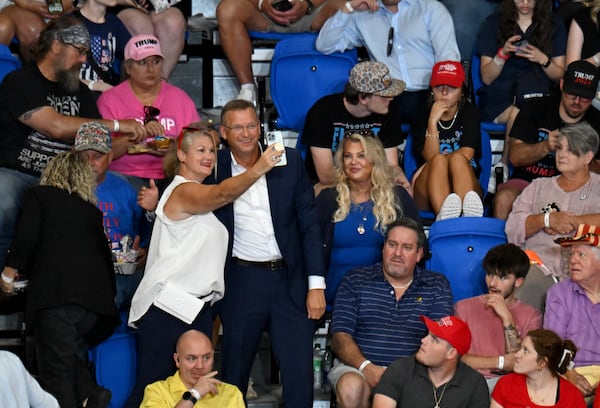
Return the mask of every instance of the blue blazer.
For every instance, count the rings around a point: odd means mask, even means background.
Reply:
[[[273,168],[266,176],[271,214],[276,240],[287,266],[290,297],[301,307],[305,309],[308,286],[308,275],[326,276],[326,266],[323,251],[321,247],[322,243],[320,227],[316,209],[313,190],[300,155],[295,149],[286,148],[287,165]],[[226,269],[226,283],[228,278],[227,272],[231,259],[234,230],[234,219],[233,204],[229,204],[213,212],[226,227],[229,233],[229,242]],[[231,154],[229,148],[218,151],[218,160],[216,176],[218,183],[231,176]]]

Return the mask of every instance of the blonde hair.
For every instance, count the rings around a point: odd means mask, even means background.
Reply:
[[[71,152],[64,152],[53,158],[48,164],[42,173],[40,181],[40,186],[50,186],[65,190],[71,194],[76,194],[84,200],[95,205],[98,201],[95,193],[96,185],[96,177],[92,168],[85,159],[80,157],[77,153]]]
[[[210,132],[215,130],[211,128],[197,128],[192,126],[193,124],[188,127],[183,128],[178,138],[172,143],[163,160],[163,169],[166,177],[173,177],[178,174],[181,166],[181,163],[177,155],[177,150],[181,149],[183,151],[187,153],[193,141],[196,137],[203,136],[211,139],[215,152],[215,167],[216,165],[216,152],[217,148],[214,137]]]
[[[590,16],[595,25],[598,27],[598,14],[600,11],[600,0],[593,0],[591,3],[590,12]],[[586,5],[586,7],[589,7],[589,5]],[[585,2],[583,3],[588,3],[589,4],[589,2]]]
[[[395,221],[402,213],[401,207],[397,201],[394,192],[393,171],[387,160],[383,146],[377,137],[363,136],[356,133],[344,138],[342,145],[336,152],[334,159],[336,167],[336,185],[338,209],[334,212],[333,222],[341,222],[349,215],[351,204],[351,193],[348,179],[343,167],[343,156],[348,142],[361,143],[366,159],[374,165],[371,173],[371,186],[370,197],[374,204],[373,212],[376,219],[375,229],[383,232],[387,229],[387,225]]]

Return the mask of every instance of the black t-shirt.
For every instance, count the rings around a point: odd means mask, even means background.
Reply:
[[[512,128],[510,136],[526,143],[532,144],[547,140],[548,134],[546,130],[550,131],[561,128],[567,125],[560,117],[559,110],[561,95],[559,94],[551,97],[537,99],[526,102],[518,115]],[[536,163],[521,167],[515,167],[511,178],[515,178],[530,181],[538,177],[551,177],[559,174],[556,165],[554,152],[551,152]],[[598,132],[600,132],[600,112],[590,106],[581,120],[587,122]],[[596,158],[600,158],[600,153],[596,153]]]
[[[302,142],[310,148],[311,146],[331,149],[332,153],[336,151],[344,136],[356,133],[363,135],[374,135],[379,138],[385,148],[394,147],[402,143],[403,139],[401,132],[400,116],[391,112],[385,115],[374,113],[368,116],[360,118],[355,117],[348,112],[344,105],[343,94],[334,94],[323,97],[312,106],[307,115],[302,134]],[[310,149],[308,149],[306,157],[306,168],[310,178],[314,182],[318,181],[317,175]]]
[[[93,93],[81,83],[76,93],[68,93],[56,82],[50,81],[42,75],[36,64],[31,64],[7,75],[0,86],[0,130],[2,128],[0,154],[0,166],[14,169],[24,173],[39,176],[49,161],[60,153],[70,150],[72,143],[64,140],[53,139],[21,123],[18,118],[23,114],[34,109],[49,106],[61,114],[68,116],[77,116],[89,118],[100,118]]]
[[[439,137],[440,143],[440,153],[450,153],[456,151],[462,147],[469,147],[474,149],[475,153],[471,163],[477,177],[478,177],[481,171],[478,161],[481,156],[481,139],[479,113],[477,107],[472,103],[467,101],[458,112],[455,121],[442,121],[442,125],[449,128],[445,129],[438,123],[437,128],[440,133]],[[417,161],[419,167],[425,162],[421,153],[423,149],[425,141],[425,134],[431,108],[429,108],[420,112],[416,117],[414,122],[411,127],[411,131],[413,139],[413,154]]]
[[[576,21],[583,33],[583,42],[581,52],[581,59],[586,59],[593,56],[595,54],[600,50],[600,28],[592,21],[590,13],[590,8],[583,8],[576,13],[573,19]]]

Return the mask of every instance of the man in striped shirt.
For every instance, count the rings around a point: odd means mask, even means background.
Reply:
[[[442,274],[425,270],[417,265],[423,256],[423,246],[426,238],[421,227],[413,219],[405,218],[389,224],[382,253],[382,262],[368,267],[351,270],[344,277],[337,293],[334,305],[332,325],[332,347],[338,358],[328,377],[336,391],[338,404],[343,407],[362,407],[367,406],[373,388],[379,381],[387,366],[397,359],[413,354],[418,350],[421,339],[429,332],[419,316],[423,314],[434,321],[453,313],[453,298],[448,280]]]

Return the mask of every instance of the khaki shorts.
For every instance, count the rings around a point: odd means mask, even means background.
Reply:
[[[366,379],[362,373],[358,369],[342,363],[339,359],[335,358],[333,366],[328,375],[328,379],[334,391],[335,391],[337,383],[342,376],[348,373],[353,373],[357,374]]]
[[[600,379],[600,365],[593,365],[591,366],[585,366],[575,367],[575,371],[579,374],[586,378],[587,381],[594,387],[598,386]]]

